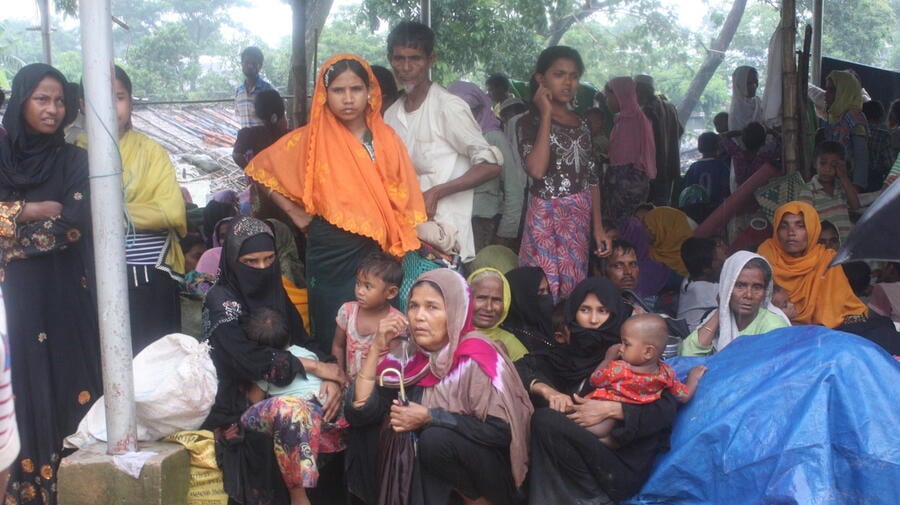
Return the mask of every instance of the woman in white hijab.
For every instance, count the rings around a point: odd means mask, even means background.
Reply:
[[[763,105],[761,99],[756,95],[759,83],[758,71],[754,68],[749,66],[740,66],[732,73],[732,96],[728,120],[728,127],[730,131],[739,131],[752,122],[764,123],[765,119]]]
[[[745,251],[738,251],[725,261],[720,278],[719,305],[681,345],[680,354],[684,356],[701,356],[720,351],[739,336],[763,334],[776,329],[790,326],[790,322],[783,312],[771,303],[773,290],[772,269],[769,263],[760,255]]]

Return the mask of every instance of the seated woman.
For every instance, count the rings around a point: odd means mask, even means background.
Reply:
[[[335,419],[341,402],[340,372],[332,357],[322,352],[303,328],[302,320],[283,289],[273,233],[263,221],[242,217],[233,221],[225,238],[219,278],[204,300],[204,339],[209,341],[219,383],[215,402],[202,428],[215,431],[217,454],[223,474],[225,490],[233,501],[245,504],[298,503],[306,488],[315,487],[318,476],[315,451],[311,445],[317,441],[320,447],[339,448],[339,441],[329,438],[329,432],[317,433],[313,426]],[[287,397],[281,397],[267,410],[269,417],[262,420],[276,431],[274,435],[242,430],[238,421],[251,404],[245,395],[254,381],[263,380],[276,386],[288,386],[296,376],[306,377],[309,373],[323,379],[320,393],[323,403],[293,402]],[[319,361],[296,357],[288,351],[262,345],[249,339],[239,321],[262,309],[273,309],[285,318],[293,344],[314,351]]]
[[[670,393],[664,393],[660,400],[642,406],[602,400],[585,399],[578,394],[589,394],[591,387],[587,380],[602,361],[610,348],[620,342],[620,328],[632,313],[618,289],[607,279],[589,278],[575,287],[568,301],[566,316],[570,331],[570,342],[549,350],[533,352],[518,361],[516,366],[537,404],[550,407],[537,410],[532,419],[532,473],[540,478],[531,478],[529,504],[607,504],[608,499],[621,500],[636,492],[647,478],[656,453],[665,445],[664,433],[670,428],[676,414],[677,402]],[[610,434],[610,441],[620,449],[609,448],[589,430],[609,418],[620,421]]]
[[[530,351],[549,348],[555,345],[552,318],[554,303],[549,287],[549,283],[541,267],[519,267],[507,272],[505,277],[509,283],[511,292],[511,306],[505,319],[501,324],[502,328],[513,335]]]
[[[416,453],[410,456],[412,468],[402,468],[403,474],[395,475],[390,472],[403,462],[398,451],[391,451],[373,438],[368,446],[351,445],[347,456],[348,486],[368,503],[396,502],[384,495],[392,491],[408,498],[411,505],[446,504],[454,492],[460,494],[465,503],[513,504],[520,500],[520,489],[527,471],[529,421],[532,411],[531,404],[511,362],[469,324],[472,308],[465,280],[450,269],[436,269],[421,275],[411,289],[406,318],[393,313],[381,321],[371,349],[350,393],[344,414],[354,429],[382,429],[382,440],[388,427],[398,433],[412,432],[418,441]],[[410,359],[402,361],[392,354],[379,358],[397,338],[408,332],[412,335],[409,344]],[[365,483],[377,461],[382,481],[403,482],[402,489],[375,489],[374,483]],[[404,384],[409,403],[398,400],[397,387]],[[379,371],[384,378],[393,380],[393,385],[375,386]],[[386,373],[392,367],[401,372],[401,383]]]
[[[684,356],[701,356],[720,351],[739,336],[763,334],[776,329],[790,326],[790,322],[781,310],[771,303],[773,291],[772,268],[762,256],[745,251],[738,251],[724,262],[720,279],[719,306],[683,341],[679,353]]]
[[[793,321],[800,324],[817,324],[862,336],[878,344],[894,356],[900,354],[900,336],[889,319],[868,310],[867,306],[854,294],[842,268],[831,268],[830,264],[836,253],[818,243],[821,230],[820,217],[814,208],[807,203],[795,201],[778,207],[774,219],[776,233],[759,247],[759,253],[768,260],[773,267],[775,282],[787,292],[797,311]]]
[[[501,323],[507,318],[511,303],[511,292],[509,283],[500,271],[492,268],[481,268],[473,272],[468,278],[473,304],[473,317],[472,322],[476,329],[496,342],[512,361],[516,361],[529,352],[522,343],[512,334],[500,327]]]

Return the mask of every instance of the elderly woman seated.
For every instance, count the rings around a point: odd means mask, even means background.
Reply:
[[[739,251],[726,260],[723,266],[720,281],[719,307],[712,312],[682,343],[680,354],[686,356],[697,356],[708,355],[721,350],[739,336],[762,334],[780,328],[790,326],[790,322],[780,309],[771,304],[773,290],[772,269],[768,262],[761,256],[745,251]]]
[[[507,318],[511,304],[511,292],[509,283],[500,271],[493,268],[482,268],[474,271],[469,277],[468,281],[471,291],[473,310],[472,323],[478,331],[492,339],[506,354],[512,361],[516,361],[529,352],[525,347],[514,335],[499,326]]]
[[[533,408],[512,363],[485,336],[471,326],[472,306],[465,279],[449,269],[437,269],[422,274],[411,288],[406,317],[393,313],[380,322],[373,344],[348,396],[346,415],[356,433],[348,448],[347,478],[349,489],[368,503],[400,503],[401,495],[409,505],[446,504],[455,494],[466,503],[514,504],[519,500],[527,468],[529,422]],[[417,447],[400,450],[404,439]],[[372,481],[372,468],[377,468],[377,483]],[[361,437],[363,431],[375,436]]]
[[[818,243],[821,231],[820,217],[814,208],[806,203],[794,201],[779,207],[774,217],[775,231],[773,238],[766,240],[760,247],[758,252],[773,265],[775,282],[785,290],[796,308],[797,314],[793,320],[801,324],[817,324],[862,336],[878,344],[894,356],[900,354],[900,336],[889,319],[869,310],[865,304],[854,294],[842,268],[832,268],[830,264],[836,253]]]

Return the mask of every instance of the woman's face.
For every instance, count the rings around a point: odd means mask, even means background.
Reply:
[[[612,113],[617,113],[621,110],[617,99],[615,94],[609,86],[607,86],[604,91],[606,98],[607,106]]]
[[[41,80],[31,95],[26,101],[22,112],[26,131],[31,134],[54,134],[62,124],[66,113],[63,85],[60,81],[48,76]]]
[[[542,74],[537,74],[538,82],[550,91],[552,100],[559,103],[568,103],[572,101],[578,88],[580,75],[576,63],[568,58],[559,58]]]
[[[242,264],[255,269],[265,269],[269,267],[274,263],[276,256],[274,251],[262,251],[258,252],[250,253],[242,255],[237,260]]]
[[[611,314],[599,298],[593,293],[588,293],[580,305],[575,316],[575,321],[580,327],[588,329],[596,329],[601,327],[609,318]]]
[[[332,113],[345,125],[364,119],[368,97],[368,88],[363,80],[351,70],[347,69],[332,79],[327,89],[327,104]]]
[[[472,285],[473,309],[473,323],[476,328],[491,328],[498,324],[502,315],[504,306],[503,287],[501,279],[493,275],[480,278],[476,283]]]
[[[750,98],[755,97],[757,92],[759,83],[758,80],[758,73],[754,70],[749,72],[748,72],[746,85],[747,91],[747,97]]]
[[[808,234],[802,214],[785,213],[781,221],[778,226],[777,235],[780,244],[783,250],[789,255],[793,257],[799,257],[804,254],[808,246]]]
[[[427,283],[416,286],[411,292],[407,307],[407,316],[409,320],[410,330],[417,345],[427,351],[432,352],[438,351],[447,345],[449,341],[447,322],[448,316],[443,296],[437,289]]]
[[[756,316],[766,293],[766,284],[764,272],[756,268],[744,268],[739,274],[735,283],[729,303],[730,310],[736,315],[738,319],[751,319]]]
[[[121,81],[116,80],[114,88],[117,119],[119,134],[120,137],[126,133],[131,127],[132,101],[131,95]]]
[[[546,277],[543,277],[540,282],[537,293],[539,295],[550,295],[550,288],[549,283]]]

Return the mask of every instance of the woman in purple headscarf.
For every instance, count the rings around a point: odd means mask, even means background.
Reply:
[[[500,122],[492,110],[490,97],[476,85],[468,82],[456,81],[448,87],[448,91],[462,99],[468,104],[476,121],[481,128],[486,141],[500,150],[503,156],[503,171],[500,178],[494,178],[475,187],[472,219],[476,251],[492,243],[499,226],[501,231],[508,230],[500,235],[512,239],[517,234],[524,195],[525,178],[523,170],[515,164],[514,158],[506,136],[502,130]]]

